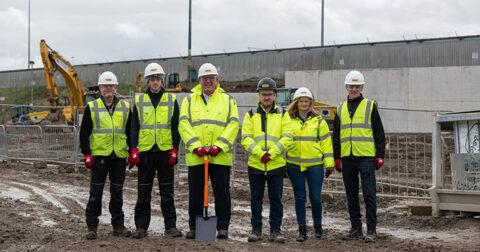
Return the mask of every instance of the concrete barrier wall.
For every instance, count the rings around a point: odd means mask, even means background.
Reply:
[[[371,69],[359,69],[364,75],[367,83],[363,92],[365,97],[377,100],[382,118],[386,131],[391,132],[431,132],[432,124],[432,114],[436,111],[457,111],[480,110],[480,66],[463,66],[461,67],[435,67],[413,68]],[[337,105],[346,98],[346,91],[343,83],[345,77],[349,70],[337,70],[325,71],[317,70],[315,71],[287,71],[285,81],[286,87],[296,87],[305,86],[311,89],[315,97],[324,102]]]

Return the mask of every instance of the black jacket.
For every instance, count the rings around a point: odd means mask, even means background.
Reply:
[[[92,132],[93,128],[93,124],[91,116],[91,111],[88,105],[87,105],[84,112],[80,129],[80,145],[81,151],[83,155],[91,154],[90,141],[90,136]],[[130,110],[127,117],[126,127],[127,145],[130,141],[130,132],[132,112]],[[107,108],[112,114],[115,110],[116,105],[119,101],[118,97],[114,97],[114,100],[111,106]],[[111,157],[115,157],[114,151],[110,155]]]
[[[376,157],[384,158],[385,148],[385,135],[383,125],[378,111],[378,107],[376,101],[373,105],[373,109],[372,113],[371,118],[372,127],[376,150]],[[338,114],[335,114],[333,130],[333,142],[334,158],[339,160],[341,156],[340,143],[340,119]],[[361,95],[354,99],[348,99],[347,102],[348,110],[350,113],[350,118],[352,118],[360,102],[365,98]],[[349,159],[357,158],[351,153]]]
[[[171,124],[172,140],[174,148],[178,148],[180,141],[180,135],[178,131],[179,117],[179,108],[178,103],[175,99],[174,106],[172,115]],[[131,127],[131,146],[136,148],[138,145],[139,132],[140,128],[140,124],[138,112],[135,105],[133,107],[133,113]],[[159,93],[152,93],[149,87],[145,93],[149,95],[152,105],[156,108],[165,91],[163,88]],[[160,150],[157,144],[153,144],[155,145],[148,151],[151,152],[161,151]]]

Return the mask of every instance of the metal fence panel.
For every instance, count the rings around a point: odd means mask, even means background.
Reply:
[[[9,125],[5,126],[6,138],[6,144],[8,147],[6,152],[9,158],[18,159],[42,159],[43,157],[42,129],[40,126],[19,126]]]
[[[50,161],[57,161],[61,162],[74,163],[78,160],[77,156],[78,150],[78,146],[77,127],[73,126],[62,125],[58,126],[44,126],[43,129],[44,159]]]
[[[0,125],[0,156],[1,158],[5,158],[7,157],[6,148],[6,140],[5,127],[4,125]]]

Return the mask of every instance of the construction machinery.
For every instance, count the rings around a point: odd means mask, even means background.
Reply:
[[[164,84],[165,82],[165,88],[167,92],[182,92],[182,86],[181,86],[178,73],[168,73],[170,74],[166,74]],[[136,92],[142,93],[142,76],[141,72],[137,72],[136,75],[135,82]]]
[[[329,124],[333,124],[333,122],[336,110],[336,106],[318,101],[319,100],[314,100],[313,104],[315,108]],[[275,101],[278,106],[285,108],[293,101],[293,97],[295,92],[298,88],[278,88],[277,90],[276,99]]]
[[[40,42],[40,52],[44,68],[44,78],[46,87],[50,94],[49,101],[50,105],[52,108],[50,115],[53,115],[58,113],[54,107],[59,106],[58,101],[59,97],[58,93],[56,80],[54,74],[58,71],[65,80],[66,85],[69,91],[68,100],[68,106],[62,109],[61,111],[66,123],[71,123],[73,120],[75,110],[83,111],[84,107],[84,86],[79,78],[77,73],[72,64],[57,52],[47,45],[47,44],[43,38]]]
[[[71,124],[73,123],[75,111],[78,110],[82,112],[84,108],[84,99],[88,100],[88,97],[84,98],[84,86],[79,78],[77,73],[72,64],[57,52],[47,45],[46,40],[40,40],[40,52],[44,68],[44,78],[46,87],[49,93],[49,97],[48,100],[51,107],[50,111],[43,111],[33,112],[31,107],[19,106],[11,108],[10,113],[12,118],[12,122],[16,124],[38,124],[47,122],[52,123],[58,122]],[[59,97],[55,75],[56,72],[60,73],[64,79],[69,92],[67,106],[60,109],[56,107],[66,104],[60,104]],[[94,91],[87,93],[87,96],[93,96],[97,93]]]
[[[180,84],[179,75],[178,73],[170,73],[165,76],[165,87],[167,92],[182,92],[182,88]]]

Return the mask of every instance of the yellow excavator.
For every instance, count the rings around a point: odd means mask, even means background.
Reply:
[[[78,110],[82,112],[84,108],[84,86],[79,78],[77,73],[72,64],[57,52],[50,47],[48,45],[44,40],[40,40],[40,52],[44,68],[44,78],[46,87],[49,93],[49,104],[52,108],[48,111],[34,111],[29,107],[23,106],[19,106],[11,108],[11,114],[13,123],[18,124],[39,124],[48,122],[51,123],[73,123],[75,111]],[[61,109],[57,109],[56,106],[59,106],[59,97],[55,75],[56,72],[59,72],[65,80],[66,85],[69,91],[67,106]]]
[[[68,100],[68,106],[61,110],[61,114],[64,118],[65,122],[70,123],[73,121],[74,113],[76,110],[83,111],[84,107],[84,86],[79,78],[77,73],[72,64],[57,52],[54,50],[42,39],[40,42],[40,52],[44,68],[44,78],[46,87],[50,95],[49,100],[50,106],[54,107],[59,105],[58,102],[59,97],[58,93],[56,80],[54,74],[58,71],[65,80],[66,85],[69,91]],[[59,114],[56,109],[53,109],[49,115]],[[58,120],[62,120],[59,117]],[[51,118],[55,120],[56,118]]]

